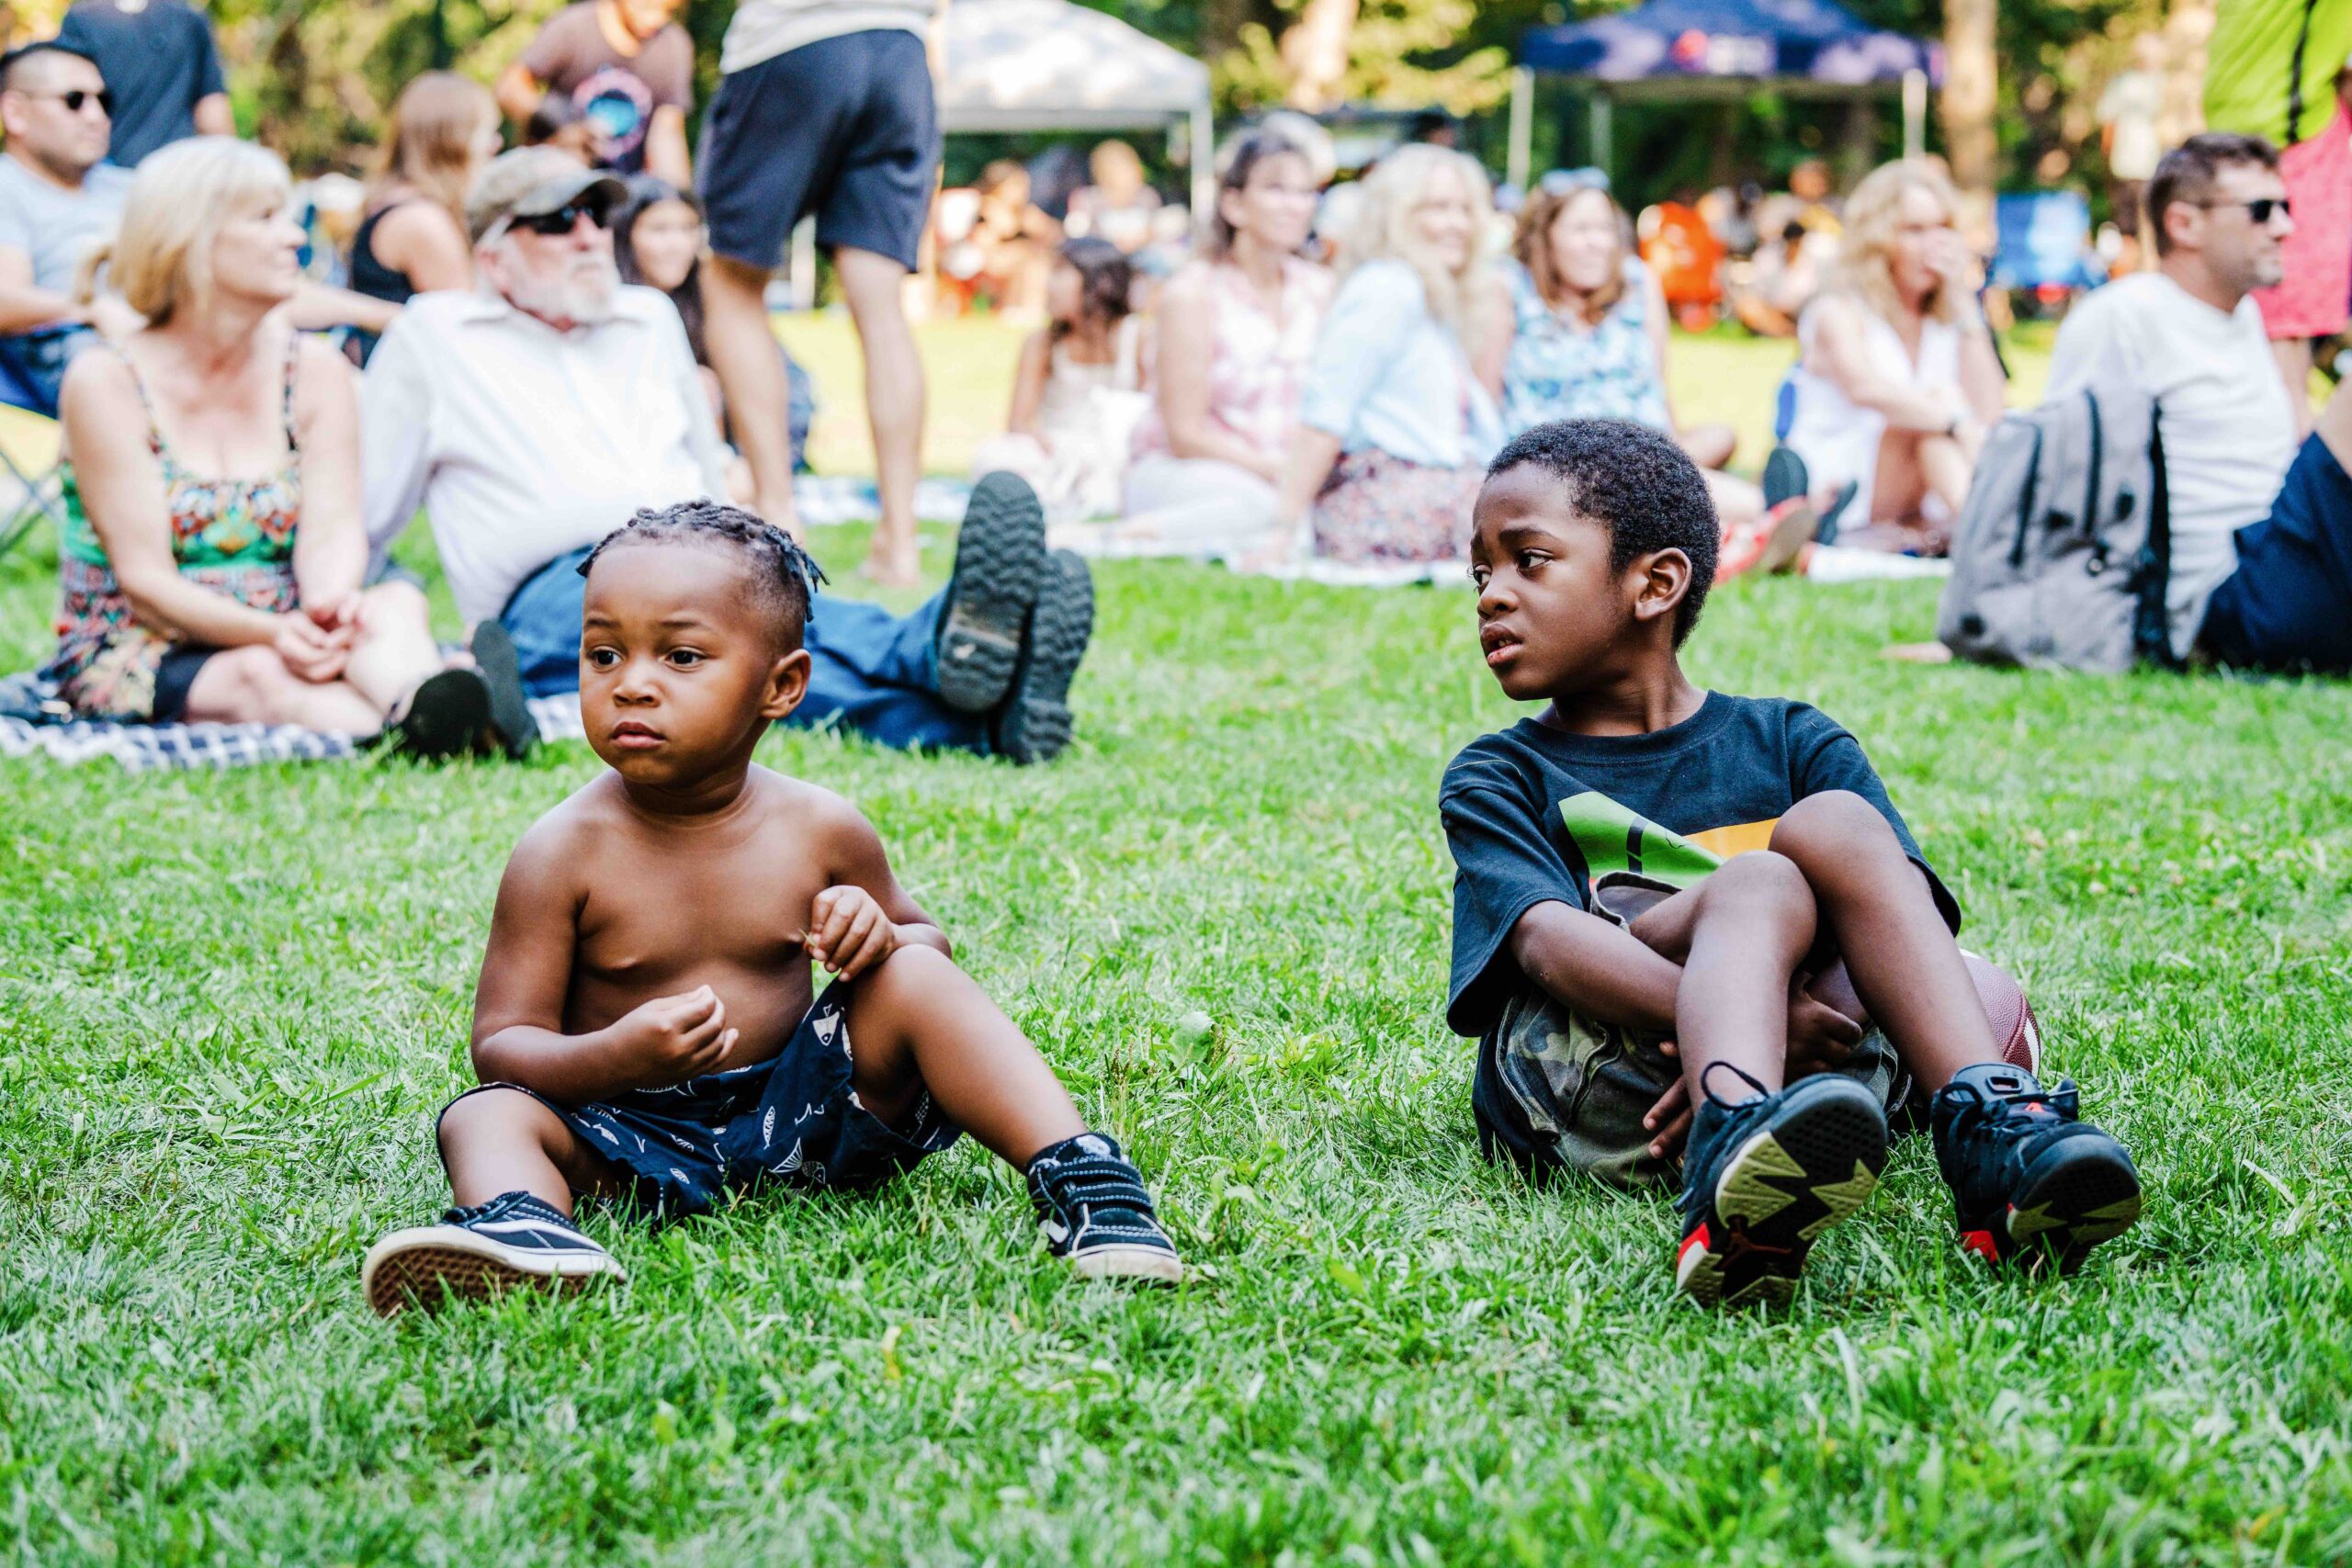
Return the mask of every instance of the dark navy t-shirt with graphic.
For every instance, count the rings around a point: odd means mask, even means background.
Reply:
[[[1874,805],[1930,882],[1938,907],[1956,932],[1959,906],[1926,862],[1857,739],[1833,720],[1804,703],[1708,694],[1693,716],[1663,730],[1630,737],[1577,736],[1532,718],[1472,742],[1447,767],[1439,808],[1457,869],[1447,1023],[1463,1035],[1482,1035],[1509,997],[1528,986],[1506,945],[1514,924],[1534,904],[1555,900],[1590,910],[1595,881],[1634,879],[1672,888],[1690,886],[1734,854],[1768,846],[1773,826],[1795,802],[1826,791],[1849,791]]]

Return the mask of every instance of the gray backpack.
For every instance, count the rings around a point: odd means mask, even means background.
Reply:
[[[2171,540],[2159,410],[2148,397],[2130,389],[2105,387],[2078,390],[2005,419],[1988,434],[1950,547],[1952,570],[1941,599],[1937,635],[1960,658],[1982,662],[2120,673],[2140,661],[2177,666],[2166,615]]]

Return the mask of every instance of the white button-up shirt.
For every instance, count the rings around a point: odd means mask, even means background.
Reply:
[[[371,544],[382,550],[424,507],[459,611],[469,622],[495,617],[523,581],[563,554],[596,542],[640,508],[726,494],[723,448],[678,314],[666,296],[649,288],[623,287],[608,320],[561,333],[490,293],[447,291],[418,295],[405,307],[369,360],[361,393],[364,513]]]

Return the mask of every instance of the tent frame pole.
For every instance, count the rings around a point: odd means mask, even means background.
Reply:
[[[1190,188],[1195,240],[1203,240],[1210,233],[1215,211],[1217,188],[1212,100],[1205,90],[1190,115]]]
[[[1591,96],[1589,105],[1589,154],[1593,166],[1613,178],[1613,100],[1608,93],[1596,87]]]
[[[1902,99],[1904,156],[1911,160],[1922,159],[1926,151],[1926,128],[1928,102],[1928,79],[1925,72],[1913,68],[1904,73],[1901,88]]]
[[[1522,193],[1528,188],[1532,174],[1532,162],[1533,70],[1522,65],[1511,71],[1506,185]]]

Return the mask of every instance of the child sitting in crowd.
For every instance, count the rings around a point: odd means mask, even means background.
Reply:
[[[528,1283],[576,1286],[623,1269],[571,1223],[579,1195],[632,1201],[660,1221],[708,1211],[724,1191],[775,1184],[852,1190],[872,1188],[967,1132],[1025,1175],[1049,1249],[1082,1274],[1178,1280],[1182,1269],[1136,1172],[1109,1136],[1088,1131],[1049,1066],[951,958],[949,940],[898,884],[874,827],[842,797],[752,763],[758,739],[800,701],[811,664],[801,644],[816,569],[789,537],[748,513],[698,501],[639,514],[586,559],[581,705],[589,742],[610,769],[540,819],[517,846],[501,884],[476,998],[471,1055],[481,1083],[443,1110],[437,1137],[457,1203],[439,1223],[387,1235],[365,1258],[363,1289],[379,1313]],[[814,997],[810,960],[836,977]]]
[[[1965,1246],[1996,1259],[2045,1256],[2065,1269],[2138,1218],[2141,1185],[2122,1145],[2079,1118],[2072,1085],[2045,1092],[2027,1071],[2005,1064],[1955,938],[1961,911],[1920,852],[1855,738],[1806,704],[1702,692],[1687,682],[1677,658],[1714,578],[1719,526],[1702,474],[1669,437],[1632,423],[1595,420],[1537,425],[1497,456],[1475,506],[1472,558],[1482,649],[1507,696],[1550,706],[1464,749],[1445,773],[1440,811],[1458,868],[1448,1023],[1481,1042],[1473,1097],[1483,1144],[1539,1174],[1564,1167],[1631,1185],[1665,1179],[1686,1130],[1677,1286],[1702,1303],[1788,1302],[1811,1243],[1865,1202],[1885,1162],[1889,1120],[1917,1086]],[[1873,1031],[1808,996],[1800,983],[1842,959]]]
[[[1018,364],[1006,434],[983,442],[975,457],[975,474],[1002,469],[1019,474],[1035,489],[1053,522],[1072,523],[1117,514],[1132,434],[1149,402],[1142,389],[1140,321],[1131,314],[1132,265],[1121,249],[1102,239],[1077,239],[1061,244],[1045,285],[1049,323],[1026,340]]]

